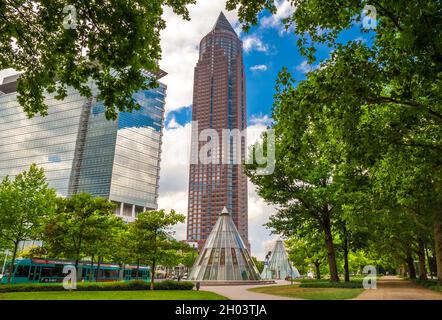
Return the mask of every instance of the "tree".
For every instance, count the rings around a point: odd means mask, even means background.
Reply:
[[[83,96],[91,97],[90,79],[94,81],[99,91],[98,97],[106,107],[106,118],[116,119],[117,110],[130,111],[139,107],[132,98],[132,94],[142,88],[151,88],[157,85],[152,73],[159,71],[158,62],[161,56],[160,39],[160,31],[165,28],[165,22],[162,17],[164,7],[170,7],[177,14],[188,20],[189,16],[186,6],[196,0],[136,0],[124,1],[120,0],[104,1],[57,0],[43,1],[5,0],[0,5],[0,69],[13,68],[23,72],[18,82],[18,101],[30,117],[36,114],[46,115],[48,110],[44,100],[44,92],[54,93],[57,100],[66,97],[67,86],[73,87]]]
[[[319,69],[309,73],[308,78],[295,89],[286,91],[286,98],[293,97],[295,102],[317,107],[319,111],[326,111],[334,128],[342,132],[342,141],[350,160],[356,162],[368,173],[375,166],[382,164],[403,169],[412,168],[425,172],[432,177],[426,180],[425,192],[430,192],[431,204],[422,213],[431,220],[438,271],[438,279],[442,283],[442,178],[442,82],[442,3],[436,0],[421,1],[393,0],[361,1],[297,0],[290,3],[297,8],[284,22],[288,28],[293,25],[301,52],[312,63],[316,60],[315,53],[318,44],[327,44],[333,51],[331,58],[323,62]],[[377,24],[373,47],[355,40],[343,44],[338,39],[342,31],[354,27],[364,19],[363,10],[366,4],[375,6],[377,10]],[[240,19],[248,24],[256,23],[258,13],[265,8],[276,11],[272,1],[250,0],[229,0],[228,7],[232,9],[239,6]],[[407,166],[399,160],[407,159]],[[361,23],[362,32],[367,32]]]
[[[185,243],[186,244],[182,244],[181,252],[182,252],[181,262],[185,267],[188,273],[191,268],[198,257],[198,252],[195,247],[190,246],[189,244]]]
[[[89,194],[85,193],[81,193],[68,198],[58,198],[56,214],[50,218],[44,228],[42,236],[45,246],[52,256],[62,257],[75,260],[75,266],[78,271],[78,266],[80,259],[88,255],[99,255],[101,248],[112,241],[112,235],[113,229],[121,223],[120,219],[114,215],[115,205],[108,200],[100,197],[94,198]]]
[[[258,260],[258,258],[254,256],[252,256],[252,259],[257,268],[259,273],[261,274],[264,268],[264,261]]]
[[[56,195],[55,190],[48,187],[43,169],[39,168],[33,163],[28,171],[18,174],[13,181],[7,177],[3,179],[0,185],[0,235],[1,241],[8,249],[12,249],[12,261],[9,274],[8,283],[10,282],[15,265],[19,243],[26,240],[32,240],[36,239],[39,230],[46,216],[50,215],[55,209],[55,203]]]
[[[104,259],[118,255],[112,251],[122,252],[125,248],[117,248],[115,244],[123,245],[125,244],[118,243],[120,239],[120,233],[125,229],[125,225],[122,219],[116,216],[112,213],[101,220],[96,227],[96,230],[93,241],[87,244],[86,251],[86,255],[91,257],[91,270],[93,270],[94,260],[97,257],[97,267],[96,274],[91,274],[91,280],[95,279],[97,281],[99,280],[100,266]],[[110,206],[113,212],[114,206]]]
[[[176,252],[180,247],[180,243],[171,237],[172,232],[170,228],[178,223],[185,221],[185,215],[177,214],[173,209],[168,213],[163,210],[149,211],[138,214],[137,219],[130,223],[129,241],[131,249],[136,257],[138,266],[142,262],[147,263],[151,269],[151,278],[150,289],[154,291],[155,270],[156,266],[163,263],[170,264],[171,259],[175,261],[176,256]]]
[[[280,76],[275,97],[273,116],[275,121],[272,127],[275,133],[275,158],[276,164],[274,172],[269,175],[261,175],[259,171],[260,167],[257,163],[245,164],[245,173],[257,187],[258,194],[268,202],[278,205],[281,209],[271,217],[267,226],[289,237],[295,234],[297,229],[307,225],[312,229],[323,234],[326,249],[331,281],[339,281],[336,257],[336,251],[332,232],[333,224],[339,220],[340,210],[340,185],[345,182],[338,180],[340,156],[335,156],[342,147],[337,139],[333,137],[333,127],[325,114],[316,112],[314,108],[302,103],[297,103],[297,93],[302,94],[301,90],[295,91],[290,82],[290,75],[283,72]],[[267,138],[264,136],[263,143],[256,148],[265,148]]]
[[[293,263],[301,274],[307,274],[307,273],[313,265],[316,278],[320,280],[324,263],[327,259],[327,253],[324,247],[322,236],[316,232],[312,232],[305,229],[303,230],[298,230],[298,232],[286,241],[288,249],[289,260],[293,262]]]

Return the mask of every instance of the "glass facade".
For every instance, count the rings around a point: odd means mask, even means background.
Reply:
[[[261,278],[270,280],[273,279],[278,279],[283,280],[288,277],[292,278],[296,278],[300,277],[298,270],[290,263],[284,244],[283,240],[277,240],[274,244],[272,249],[266,254],[266,258],[263,270],[261,274]]]
[[[197,281],[258,281],[261,279],[257,269],[231,217],[226,208],[224,208],[223,212],[219,217],[210,234],[198,258],[194,264],[190,273],[189,279]]]
[[[166,88],[163,84],[158,89],[147,91],[140,91],[134,97],[141,106],[140,109],[131,113],[122,113],[119,115],[113,166],[113,171],[110,192],[110,199],[117,201],[130,203],[140,207],[156,208],[158,192],[162,133]],[[140,211],[135,206],[134,211]]]
[[[241,164],[245,161],[246,139],[245,134],[239,144],[232,136],[224,138],[223,133],[225,129],[242,131],[246,130],[246,81],[243,62],[242,42],[222,12],[218,18],[213,28],[200,42],[199,59],[195,68],[194,77],[194,92],[192,110],[192,120],[198,123],[198,128],[192,127],[192,139],[191,143],[192,157],[196,157],[196,161],[192,159],[189,170],[188,214],[187,227],[187,240],[191,242],[198,242],[199,247],[203,246],[217,220],[217,216],[224,206],[228,209],[237,228],[247,247],[250,248],[248,238],[248,221],[247,180]],[[208,141],[200,141],[202,132],[207,129],[217,130],[220,145],[229,145],[229,150],[215,150],[214,156],[228,157],[228,162],[203,163],[199,162],[198,156]]]
[[[13,92],[6,94],[0,94],[0,179],[8,175],[12,178],[19,173],[29,169],[31,164],[35,163],[44,168],[49,186],[55,188],[60,196],[68,196],[72,168],[76,150],[76,142],[80,124],[80,120],[83,109],[88,101],[72,90],[68,90],[68,95],[64,101],[59,101],[50,96],[46,99],[50,112],[46,117],[36,116],[29,120],[17,101],[17,94]]]
[[[45,117],[37,116],[29,120],[18,103],[15,92],[0,94],[0,177],[13,176],[28,169],[32,162],[44,168],[50,187],[54,187],[61,196],[68,196],[81,192],[85,192],[110,199],[118,204],[117,213],[127,220],[133,220],[138,212],[148,209],[156,209],[157,205],[162,133],[164,113],[166,86],[160,83],[158,88],[150,90],[142,90],[133,95],[141,107],[138,111],[119,113],[116,121],[105,120],[103,103],[92,98],[85,99],[71,89],[67,98],[61,102],[48,95],[49,115]]]

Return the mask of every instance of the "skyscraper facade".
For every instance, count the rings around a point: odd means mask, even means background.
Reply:
[[[166,86],[160,83],[158,88],[150,90],[141,90],[133,95],[142,108],[131,113],[120,112],[116,121],[105,120],[103,103],[96,99],[96,92],[92,84],[94,94],[92,98],[84,98],[72,89],[68,89],[68,96],[62,101],[57,100],[51,95],[47,95],[46,102],[49,107],[49,114],[44,117],[37,115],[29,120],[17,101],[16,85],[18,74],[4,79],[0,86],[0,179],[6,176],[12,177],[25,170],[33,163],[44,169],[49,186],[55,188],[60,196],[69,196],[82,192],[87,192],[95,196],[105,197],[117,204],[116,214],[128,221],[134,220],[138,212],[157,208],[162,133],[164,113]]]
[[[243,172],[242,163],[245,157],[246,139],[244,135],[239,141],[230,136],[223,136],[223,129],[244,131],[246,127],[246,82],[243,63],[242,42],[222,12],[218,18],[213,28],[200,42],[199,59],[194,71],[194,88],[192,114],[192,123],[191,160],[189,178],[188,213],[187,228],[187,240],[191,242],[198,242],[200,249],[206,240],[218,218],[218,213],[225,207],[229,211],[242,239],[249,248],[248,233],[247,180]],[[213,129],[218,133],[219,145],[228,146],[215,151],[210,155],[215,161],[209,163],[201,161],[199,156],[208,140],[201,137],[206,129]],[[227,157],[227,162],[223,161]]]

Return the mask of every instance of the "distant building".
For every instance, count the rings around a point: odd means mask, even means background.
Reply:
[[[6,176],[12,177],[28,169],[33,162],[44,169],[49,186],[56,189],[58,194],[65,197],[82,192],[87,192],[95,196],[105,197],[117,204],[116,214],[128,221],[133,220],[140,211],[157,209],[162,133],[164,117],[166,86],[160,83],[158,88],[150,90],[141,90],[134,95],[135,100],[141,105],[141,109],[131,112],[120,112],[116,121],[105,120],[103,103],[96,100],[96,92],[93,86],[94,96],[89,99],[81,96],[72,89],[68,89],[68,96],[61,101],[55,99],[53,95],[47,95],[46,102],[49,106],[48,115],[44,117],[37,115],[29,120],[19,104],[16,91],[18,74],[4,78],[0,86],[0,179]]]
[[[199,51],[199,59],[194,71],[194,85],[192,115],[192,120],[197,123],[198,128],[192,126],[192,157],[197,157],[205,143],[199,139],[201,132],[207,129],[215,129],[220,139],[220,144],[224,143],[222,130],[226,129],[242,131],[246,129],[246,82],[243,61],[242,42],[222,12],[218,18],[213,28],[201,41]],[[228,209],[241,237],[249,249],[248,228],[247,182],[241,163],[201,163],[198,159],[190,164],[188,205],[187,238],[188,242],[198,242],[200,248],[202,248],[218,218],[218,214],[224,206]],[[239,150],[241,159],[245,160],[246,140],[243,136],[240,145],[232,139],[227,154],[238,156]]]

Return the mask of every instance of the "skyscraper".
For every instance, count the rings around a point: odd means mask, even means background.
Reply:
[[[60,196],[69,196],[81,192],[87,192],[93,195],[107,198],[117,204],[116,214],[128,221],[133,220],[140,211],[157,209],[161,146],[166,86],[160,83],[158,88],[150,90],[141,90],[133,95],[142,108],[131,113],[120,112],[116,121],[105,120],[103,103],[96,99],[96,89],[91,84],[94,94],[90,99],[81,96],[74,90],[69,87],[67,97],[62,101],[57,100],[51,95],[46,95],[46,102],[49,107],[49,113],[46,117],[36,116],[29,120],[18,103],[16,90],[18,75],[14,75],[4,79],[0,86],[0,179],[8,175],[13,178],[17,174],[26,170],[33,162],[44,169],[49,186],[55,189]],[[163,71],[158,77],[165,74]]]
[[[245,159],[246,137],[242,137],[239,141],[230,136],[224,138],[223,130],[227,129],[231,130],[236,129],[242,132],[246,129],[246,85],[243,62],[242,43],[223,13],[220,14],[213,28],[200,42],[199,59],[194,71],[194,88],[192,114],[192,135],[191,160],[189,178],[188,215],[187,228],[187,240],[191,242],[198,242],[201,249],[218,218],[218,213],[225,207],[229,211],[243,241],[249,248],[248,233],[247,182],[241,163]],[[219,162],[203,163],[198,155],[207,142],[201,136],[206,129],[213,129],[218,133],[220,145],[228,145],[227,149],[223,148],[207,156],[219,156]],[[220,159],[225,157],[227,152],[229,162],[225,162]],[[236,157],[242,161],[232,161]]]

